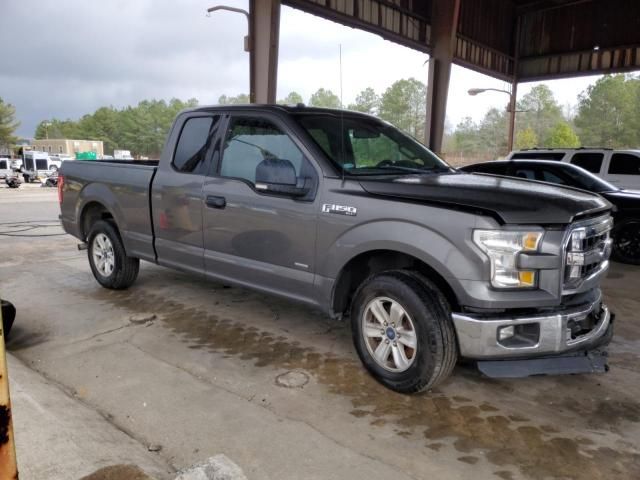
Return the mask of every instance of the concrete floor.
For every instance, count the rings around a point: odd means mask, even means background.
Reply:
[[[458,366],[450,380],[432,393],[413,396],[397,395],[374,382],[360,365],[352,347],[349,328],[307,308],[240,289],[227,287],[145,263],[136,284],[126,292],[103,290],[93,279],[84,252],[76,251],[76,240],[67,236],[29,238],[2,238],[0,260],[0,294],[15,303],[19,313],[8,348],[27,365],[55,382],[143,445],[159,444],[163,460],[177,469],[224,452],[252,479],[453,479],[476,478],[519,479],[625,479],[640,478],[640,268],[614,264],[605,285],[606,300],[617,313],[616,334],[610,350],[611,371],[605,375],[542,377],[504,381],[485,379],[469,366]],[[0,188],[0,223],[20,219],[43,220],[57,218],[56,192],[32,188],[15,191]],[[298,388],[286,388],[278,377],[292,371],[308,383]],[[155,315],[151,322],[131,323],[132,316],[139,319]],[[56,233],[57,228],[44,228],[31,233]]]

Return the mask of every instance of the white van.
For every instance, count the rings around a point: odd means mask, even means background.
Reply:
[[[50,158],[46,152],[32,151],[26,151],[24,154],[21,170],[26,183],[39,177],[45,177],[55,172],[60,168],[62,161]]]
[[[536,148],[511,152],[506,159],[551,160],[562,161],[576,165],[596,175],[622,189],[640,190],[640,150],[618,150],[598,148],[554,149],[542,149]]]

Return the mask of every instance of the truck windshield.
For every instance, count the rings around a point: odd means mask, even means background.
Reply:
[[[446,163],[414,139],[395,128],[377,120],[345,114],[344,118],[331,114],[296,114],[298,121],[339,169],[350,175],[375,175],[442,172],[452,170]]]

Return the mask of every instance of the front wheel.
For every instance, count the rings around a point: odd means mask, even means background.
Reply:
[[[623,221],[614,227],[612,234],[613,238],[613,252],[612,257],[616,260],[624,263],[640,265],[640,220],[631,219]]]
[[[139,259],[127,256],[119,234],[113,224],[107,221],[101,220],[92,225],[88,238],[88,257],[91,269],[95,278],[103,287],[111,289],[126,289],[134,283],[139,271]]]
[[[405,271],[389,271],[371,277],[357,290],[352,303],[351,319],[353,340],[360,359],[369,372],[381,383],[391,389],[403,393],[411,393],[430,389],[447,378],[453,369],[457,359],[457,346],[449,309],[446,301],[436,286],[417,274]]]

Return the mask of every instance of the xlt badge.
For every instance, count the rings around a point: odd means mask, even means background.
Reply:
[[[332,204],[323,204],[322,209],[322,213],[331,213],[344,215],[351,216],[357,216],[357,208],[355,207],[342,205]]]

